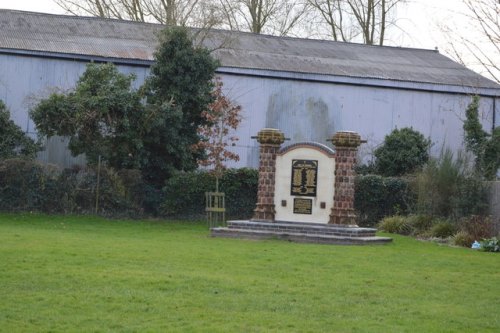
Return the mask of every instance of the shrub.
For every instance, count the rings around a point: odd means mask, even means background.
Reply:
[[[138,208],[131,202],[127,200],[125,188],[117,173],[113,169],[101,167],[99,178],[99,188],[97,181],[97,172],[96,168],[75,169],[71,172],[67,173],[68,179],[63,181],[69,181],[67,195],[69,199],[74,205],[74,210],[79,213],[92,213],[96,212],[96,199],[98,196],[98,207],[97,214],[105,216],[133,216]]]
[[[355,208],[357,211],[359,220],[358,223],[361,226],[373,226],[386,216],[398,214],[404,214],[408,212],[412,201],[413,201],[407,180],[400,178],[386,178],[376,175],[356,176],[355,185]]]
[[[458,191],[455,202],[456,206],[455,211],[455,216],[460,217],[474,215],[481,215],[483,216],[488,213],[489,205],[489,199],[490,185],[482,180],[476,173],[464,174],[459,181],[458,187]]]
[[[144,192],[144,197],[142,202],[142,206],[143,210],[146,214],[151,214],[149,215],[157,216],[161,215],[161,208],[165,200],[165,194],[162,189],[157,189],[155,186],[145,183],[143,188]]]
[[[466,109],[466,118],[463,127],[465,134],[464,140],[467,150],[475,155],[475,166],[478,172],[488,179],[492,180],[496,178],[497,171],[500,166],[500,127],[494,128],[491,135],[484,131],[478,115],[480,97],[474,95],[471,102]]]
[[[459,229],[469,234],[474,240],[478,240],[491,237],[494,235],[494,228],[492,220],[490,217],[481,216],[477,215],[473,215],[461,219],[459,225]]]
[[[161,211],[162,215],[181,217],[187,218],[192,217],[202,217],[205,213],[205,192],[215,191],[215,177],[212,172],[202,171],[196,171],[194,172],[185,172],[179,173],[170,178],[163,189],[165,200],[161,207]],[[250,218],[255,207],[257,190],[258,174],[257,170],[245,168],[240,169],[231,169],[225,170],[220,181],[220,191],[225,192],[227,217],[232,218]]]
[[[0,159],[6,159],[20,157],[34,158],[37,152],[41,150],[41,146],[32,139],[26,135],[24,131],[10,119],[10,113],[4,103],[0,99]]]
[[[458,232],[453,236],[453,244],[459,246],[470,248],[475,239],[470,234],[463,230]]]
[[[205,192],[212,190],[212,185],[215,181],[210,174],[204,171],[195,171],[193,172],[180,172],[174,175],[166,181],[165,187],[163,189],[165,200],[161,207],[160,211],[162,215],[171,216],[196,217],[200,217],[204,214],[205,206]]]
[[[229,169],[225,171],[220,183],[220,187],[221,191],[225,192],[228,216],[232,218],[248,218],[252,217],[257,199],[258,176],[258,172],[256,169],[246,168],[242,168],[238,169]]]
[[[430,160],[423,169],[423,170],[417,173],[413,184],[413,188],[417,196],[416,207],[416,211],[420,214],[428,215],[456,220],[462,217],[474,214],[479,215],[484,214],[488,207],[488,187],[471,169],[467,160],[460,153],[455,159],[451,150],[447,149],[441,153],[439,160]]]
[[[150,213],[149,208],[147,205],[154,197],[148,190],[148,186],[144,183],[138,170],[121,170],[117,172],[111,168],[101,167],[100,173],[98,214],[111,217],[135,217],[139,216],[145,212]],[[65,189],[63,198],[61,202],[64,203],[62,210],[63,213],[82,213],[84,214],[95,213],[96,206],[97,186],[97,168],[93,167],[84,168],[76,167],[71,169],[64,169],[59,179],[59,187]]]
[[[97,190],[97,174],[95,169],[89,168],[77,168],[62,170],[55,167],[43,165],[35,161],[22,159],[10,159],[0,161],[0,210],[7,211],[37,211],[49,213],[95,213]],[[134,216],[140,213],[140,207],[127,198],[126,188],[117,173],[110,169],[102,167],[100,174],[99,197],[99,207],[98,214],[106,216]]]
[[[144,210],[144,207],[147,196],[146,195],[146,185],[142,178],[141,171],[137,169],[122,169],[117,172],[117,175],[123,185],[124,195],[125,199],[141,210]]]
[[[435,224],[431,227],[430,231],[430,235],[433,237],[442,238],[447,238],[455,234],[456,230],[455,226],[450,222],[446,220],[439,220],[435,222]]]
[[[390,134],[385,137],[384,142],[380,147],[375,150],[374,155],[376,159],[375,166],[378,174],[385,176],[399,176],[410,173],[420,168],[428,161],[429,157],[428,151],[432,142],[426,138],[420,133],[410,128],[394,129]]]
[[[54,200],[54,194],[49,191],[54,188],[53,183],[57,181],[57,175],[50,173],[46,173],[43,166],[38,162],[31,160],[17,158],[13,159],[0,160],[0,210],[9,211],[22,211],[39,210],[44,206],[44,201],[49,200]]]
[[[434,223],[434,221],[432,217],[428,215],[410,215],[408,218],[409,222],[412,226],[414,230],[414,233],[418,235],[423,234],[424,234],[430,230]]]
[[[484,240],[480,242],[481,246],[481,250],[487,252],[500,252],[500,241],[495,237],[494,237],[490,239],[484,239]]]
[[[413,232],[413,228],[407,217],[401,216],[390,216],[392,217],[387,217],[382,220],[379,225],[379,229],[390,233],[394,233],[404,235],[409,235]]]
[[[355,171],[357,175],[364,175],[377,174],[375,166],[375,164],[371,161],[365,164],[357,164],[355,167]]]

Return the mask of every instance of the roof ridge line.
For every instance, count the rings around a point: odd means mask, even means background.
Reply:
[[[257,34],[252,32],[244,31],[230,30],[218,28],[210,28],[210,30],[221,32],[251,36],[256,38],[277,39],[295,40],[310,43],[317,43],[338,44],[347,45],[355,47],[366,47],[395,49],[416,51],[423,52],[435,52],[439,53],[439,51],[432,49],[409,47],[385,45],[373,45],[353,42],[337,41],[325,39],[287,36],[279,36],[267,34]],[[158,27],[167,27],[167,25],[159,23],[135,21],[122,19],[110,18],[95,16],[86,16],[62,14],[45,13],[11,9],[0,9],[0,11],[13,12],[39,16],[49,16],[80,20],[105,21],[122,24],[133,25],[146,25]],[[188,27],[190,29],[199,30],[204,28],[192,27]]]

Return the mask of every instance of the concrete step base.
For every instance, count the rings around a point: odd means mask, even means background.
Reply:
[[[325,224],[309,223],[283,222],[272,223],[266,222],[244,221],[228,221],[228,226],[223,228],[211,228],[211,236],[218,237],[252,239],[277,239],[295,242],[308,243],[350,245],[359,245],[384,244],[392,241],[392,238],[375,236],[376,229],[369,228],[349,227],[334,226]]]

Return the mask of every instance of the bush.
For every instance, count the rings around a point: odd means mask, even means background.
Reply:
[[[450,222],[445,220],[440,220],[442,221],[436,221],[436,223],[431,227],[430,231],[430,235],[433,237],[442,238],[446,238],[450,237],[455,234],[456,230],[455,226]]]
[[[490,185],[482,180],[477,174],[471,173],[473,174],[465,175],[459,180],[455,214],[458,217],[474,215],[479,215],[483,216],[488,213],[489,207],[489,199]]]
[[[451,150],[445,149],[438,160],[430,160],[423,169],[416,176],[413,184],[413,188],[417,196],[416,207],[417,212],[421,214],[451,219],[456,221],[465,216],[474,215],[481,215],[487,212],[488,206],[488,186],[472,171],[467,160],[460,153],[455,159]]]
[[[500,252],[500,241],[495,237],[494,237],[490,239],[484,239],[484,240],[480,242],[481,246],[480,250],[487,252]]]
[[[374,155],[376,159],[375,166],[378,174],[385,176],[399,176],[411,173],[423,166],[428,161],[429,157],[428,151],[432,142],[426,138],[420,133],[410,128],[394,129],[390,134],[385,137],[384,142],[380,147],[375,150]]]
[[[414,230],[414,234],[418,235],[425,234],[430,230],[434,223],[434,221],[432,217],[427,215],[410,215],[408,218],[409,222],[412,226]]]
[[[0,161],[0,210],[7,211],[38,211],[48,213],[95,213],[97,190],[97,173],[95,169],[89,168],[77,168],[61,170],[55,167],[43,165],[35,161],[22,159],[10,159]],[[117,173],[110,169],[103,167],[100,173],[99,196],[99,205],[98,214],[106,216],[134,216],[140,213],[141,209],[136,203],[127,197],[126,188]]]
[[[475,166],[477,171],[487,179],[492,180],[496,178],[497,172],[500,166],[500,127],[495,127],[490,135],[484,131],[478,113],[480,97],[474,95],[471,102],[466,109],[466,118],[463,127],[465,134],[464,140],[467,150],[475,155]]]
[[[357,164],[355,167],[355,171],[357,175],[364,175],[377,174],[376,170],[375,165],[372,161],[369,162],[365,164]]]
[[[355,185],[355,201],[354,205],[358,215],[358,225],[366,227],[376,225],[383,217],[398,214],[405,214],[409,211],[411,203],[413,200],[407,180],[400,178],[386,178],[376,175],[356,176]]]
[[[460,230],[464,231],[468,234],[475,240],[479,240],[485,238],[489,238],[494,236],[494,228],[492,220],[490,217],[481,216],[477,215],[471,215],[473,216],[466,217],[461,219],[459,225]]]
[[[245,219],[251,218],[257,201],[258,179],[258,172],[256,169],[246,168],[242,168],[238,169],[229,169],[225,171],[220,183],[220,187],[221,191],[225,192],[226,198],[226,204],[228,216],[232,218]]]
[[[101,167],[100,174],[99,189],[97,185],[97,169],[92,167],[84,168],[77,167],[63,170],[53,167],[43,165],[35,161],[22,159],[10,159],[0,161],[0,211],[36,211],[50,213],[91,214],[96,212],[96,197],[99,197],[97,214],[110,217],[136,217],[144,213],[156,215],[162,213],[167,216],[186,217],[203,217],[205,213],[205,192],[214,190],[215,178],[210,172],[196,172],[180,173],[168,180],[163,190],[157,190],[143,182],[139,170],[122,170],[117,172],[110,168]],[[220,189],[226,193],[227,216],[233,218],[248,218],[252,216],[256,201],[258,174],[255,169],[227,169],[220,181]]]
[[[47,205],[47,201],[57,200],[51,191],[59,187],[53,184],[57,182],[57,175],[50,172],[46,172],[45,168],[38,162],[31,160],[16,158],[12,159],[0,160],[0,210],[9,211],[23,211],[40,210]]]
[[[10,119],[10,113],[4,103],[0,99],[0,159],[4,159],[20,157],[34,158],[37,152],[41,149],[41,145],[37,143],[32,139],[26,135],[24,131]]]
[[[202,171],[195,171],[193,172],[179,172],[166,181],[165,187],[163,189],[165,200],[161,206],[160,211],[161,215],[170,216],[195,217],[197,218],[203,216],[205,209],[205,192],[212,191],[215,183],[215,178],[211,176],[208,172]]]
[[[470,234],[463,230],[458,232],[453,236],[453,244],[459,246],[470,248],[472,245],[475,239]]]
[[[176,174],[168,180],[163,190],[165,199],[160,211],[163,215],[187,218],[199,218],[205,216],[205,192],[215,191],[215,177],[211,172],[203,171],[197,171],[193,172],[184,172]],[[225,170],[220,182],[220,191],[225,192],[226,204],[226,212],[228,218],[251,218],[256,201],[258,174],[257,170],[245,168],[241,169],[231,169]]]
[[[379,229],[390,233],[394,233],[404,235],[410,235],[413,231],[412,226],[407,217],[401,216],[390,216],[392,217],[387,217],[383,219],[379,225]]]
[[[127,200],[125,187],[117,173],[113,169],[109,168],[101,167],[99,178],[99,188],[97,181],[97,168],[72,169],[64,173],[61,182],[65,183],[67,202],[71,205],[65,209],[71,209],[70,213],[82,213],[87,214],[96,212],[96,199],[98,195],[98,208],[97,212],[99,215],[116,217],[127,216],[134,216],[140,212],[140,208],[132,202]]]

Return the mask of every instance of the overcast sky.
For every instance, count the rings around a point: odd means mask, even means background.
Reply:
[[[440,23],[447,23],[463,29],[463,33],[469,33],[464,22],[464,17],[460,13],[464,8],[461,0],[409,0],[407,5],[399,8],[397,14],[399,31],[392,30],[390,40],[386,41],[386,45],[433,49],[437,46],[441,52],[446,54],[446,39],[443,35],[438,27]],[[51,0],[0,0],[0,8],[9,9],[15,9],[49,13],[64,14],[64,11]]]

